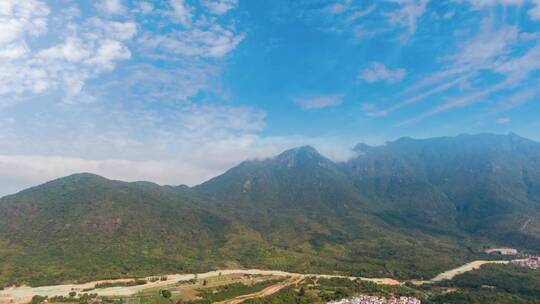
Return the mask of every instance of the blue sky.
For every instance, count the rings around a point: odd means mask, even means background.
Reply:
[[[70,0],[1,0],[0,7],[0,194],[10,193],[53,178],[76,172],[88,171],[123,180],[149,180],[164,184],[196,184],[220,173],[244,159],[269,156],[291,147],[310,143],[332,159],[343,160],[352,155],[351,148],[357,143],[380,144],[403,136],[424,137],[484,132],[515,133],[540,141],[540,0],[390,0],[370,1],[348,0],[161,0],[157,1],[113,0],[82,1]]]

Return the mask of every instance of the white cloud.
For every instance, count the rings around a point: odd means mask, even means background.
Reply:
[[[533,7],[529,9],[528,14],[531,19],[535,21],[540,21],[540,0],[533,0]]]
[[[170,4],[172,8],[170,15],[173,21],[177,22],[187,28],[191,27],[193,19],[193,14],[194,8],[187,4],[185,0],[170,0]]]
[[[74,63],[79,62],[91,56],[90,50],[86,49],[82,40],[77,37],[68,37],[64,43],[56,45],[47,49],[40,50],[36,55],[36,59],[48,61],[49,60],[63,60]]]
[[[132,56],[125,43],[136,35],[137,27],[135,23],[130,21],[124,22],[104,21],[95,17],[91,17],[78,24],[68,23],[62,34],[57,36],[61,41],[56,41],[49,47],[38,49],[29,49],[26,36],[23,32],[11,44],[0,51],[0,95],[22,95],[27,93],[34,94],[44,93],[49,90],[61,90],[65,92],[67,99],[72,99],[82,92],[86,80],[97,77],[102,73],[113,69],[118,61],[129,59]],[[38,16],[40,28],[46,28],[47,20]],[[39,16],[47,16],[48,8],[42,7]],[[14,6],[11,12],[19,10]],[[34,28],[31,33],[38,33]],[[41,30],[40,34],[44,34],[44,30]]]
[[[506,76],[507,80],[511,82],[511,84],[516,84],[527,78],[531,73],[535,71],[540,70],[540,43],[538,43],[529,49],[521,56],[510,58],[504,61],[500,62],[493,70],[494,72],[502,74]]]
[[[373,13],[377,7],[375,3],[368,6],[362,5],[362,3],[349,0],[335,0],[320,8],[315,9],[306,7],[305,10],[314,17],[305,18],[305,21],[309,23],[317,29],[337,34],[346,34],[358,39],[371,36],[376,32],[367,27],[363,18]]]
[[[168,34],[157,35],[152,33],[148,33],[141,37],[139,41],[142,47],[152,53],[162,52],[182,56],[198,57],[217,58],[223,57],[236,48],[237,46],[244,38],[244,34],[237,34],[232,30],[225,28],[218,24],[213,24],[208,27],[197,28],[185,31],[174,31]]]
[[[465,2],[469,2],[468,3],[475,8],[481,8],[493,6],[498,5],[520,5],[524,4],[526,0],[453,0],[453,2],[461,3]]]
[[[105,39],[99,42],[99,46],[96,50],[95,56],[87,61],[87,64],[97,66],[101,69],[108,70],[112,70],[114,67],[116,61],[125,60],[131,58],[131,53],[120,41],[108,39]]]
[[[307,110],[319,109],[329,107],[333,107],[341,104],[342,100],[342,95],[330,95],[326,96],[322,96],[307,98],[296,98],[292,101],[299,105],[303,108]]]
[[[385,81],[389,83],[395,83],[401,81],[406,75],[406,69],[400,69],[392,70],[388,69],[385,65],[379,62],[372,62],[369,68],[364,69],[359,75],[359,78],[369,83],[373,83],[379,81]]]
[[[540,39],[540,32],[521,32],[519,36],[520,40],[527,41],[537,40]]]
[[[419,102],[431,96],[445,91],[462,83],[467,81],[472,78],[475,74],[475,72],[467,73],[469,74],[459,75],[454,71],[450,71],[452,72],[448,74],[444,72],[431,75],[433,79],[424,79],[420,85],[424,86],[427,82],[436,81],[442,81],[436,85],[436,86],[418,94],[408,98],[394,105],[382,110],[375,111],[370,113],[370,115],[375,116],[385,116],[408,105],[414,104]]]
[[[426,12],[426,8],[429,0],[386,0],[399,5],[399,8],[386,13],[386,17],[387,16],[390,23],[399,25],[407,28],[409,35],[416,33],[418,19]]]
[[[324,10],[332,14],[338,14],[342,13],[346,11],[351,7],[352,1],[350,0],[344,0],[339,2],[333,3],[327,6]]]
[[[8,61],[17,59],[23,57],[29,51],[28,47],[24,44],[18,43],[20,44],[11,44],[4,46],[0,50],[0,61]]]
[[[173,68],[161,68],[151,65],[133,65],[126,67],[119,71],[122,76],[118,79],[113,80],[101,85],[89,88],[90,94],[94,95],[103,100],[107,100],[123,98],[131,100],[136,100],[146,103],[171,102],[186,102],[189,98],[194,96],[203,90],[211,90],[210,83],[217,83],[220,72],[219,68],[210,64],[196,63]]]
[[[433,95],[443,93],[453,88],[457,87],[464,91],[471,91],[461,96],[453,97],[431,110],[421,114],[406,121],[402,124],[414,123],[431,116],[454,109],[466,107],[481,101],[488,96],[497,92],[514,88],[522,84],[523,80],[530,76],[532,72],[540,69],[540,45],[535,45],[516,55],[515,51],[519,44],[520,37],[519,31],[515,26],[501,25],[494,28],[491,18],[487,18],[482,22],[482,26],[476,36],[463,42],[458,48],[458,52],[454,55],[441,58],[442,62],[447,62],[443,66],[445,70],[433,73],[411,87],[406,93],[421,91],[390,107],[373,113],[375,115],[386,115],[408,105],[419,102]],[[502,81],[488,85],[482,88],[474,89],[471,83],[479,79],[484,71],[500,75],[504,77]]]
[[[485,98],[497,92],[519,88],[526,79],[534,72],[540,70],[540,43],[536,44],[521,56],[508,58],[504,56],[504,60],[497,60],[493,66],[490,66],[490,70],[495,73],[498,73],[504,76],[504,80],[480,89],[475,90],[468,94],[459,97],[455,97],[431,110],[424,113],[405,122],[405,124],[417,122],[425,118],[457,108],[463,108],[481,101]],[[538,93],[538,90],[525,90],[510,97],[509,101],[506,102],[507,110],[517,106]],[[484,58],[480,59],[483,63]]]
[[[0,2],[0,48],[9,47],[13,48],[24,47],[22,41],[27,36],[36,37],[47,32],[47,16],[51,13],[45,2],[37,0],[29,0],[25,1],[13,0],[4,0]]]
[[[81,17],[79,7],[75,4],[52,14],[46,3],[38,0],[19,1],[7,0],[0,3],[0,42],[0,96],[5,106],[8,95],[10,102],[38,94],[64,92],[60,99],[68,103],[96,101],[95,96],[90,95],[85,88],[87,82],[115,69],[119,62],[132,59],[131,41],[138,33],[140,25],[129,19],[122,21],[112,21],[107,18],[93,17]],[[244,38],[244,34],[237,34],[232,26],[223,26],[213,17],[209,17],[181,0],[171,0],[168,4],[158,9],[148,2],[140,2],[131,12],[141,14],[156,13],[156,18],[171,18],[185,24],[185,29],[172,28],[168,33],[157,34],[151,30],[147,31],[139,41],[141,44],[137,50],[143,50],[143,54],[169,60],[181,59],[188,72],[197,71],[191,78],[200,77],[200,69],[192,68],[208,58],[221,58],[231,52]],[[102,1],[95,3],[101,11],[108,14],[115,14],[127,11],[126,1]],[[203,85],[198,85],[186,90],[183,98],[200,89]],[[48,22],[52,23],[54,34],[46,36]],[[47,43],[34,43],[36,38],[46,39]],[[196,12],[198,19],[192,20]]]
[[[349,21],[354,21],[358,19],[362,18],[369,15],[374,12],[375,8],[376,10],[376,5],[374,4],[370,5],[370,6],[363,10],[356,10],[352,12],[348,18]]]
[[[138,3],[137,8],[138,12],[142,13],[144,15],[149,14],[154,10],[154,6],[152,3],[144,1],[142,1]]]
[[[236,33],[234,26],[230,26],[224,25],[218,22],[218,18],[207,15],[190,6],[183,0],[171,0],[170,4],[173,10],[165,11],[164,15],[181,24],[184,28],[173,28],[166,31],[162,31],[158,33],[150,31],[145,32],[138,40],[138,44],[145,55],[155,58],[164,58],[173,59],[194,57],[197,58],[220,58],[225,56],[235,49],[244,38],[244,33]],[[237,1],[224,1],[222,5],[231,5]],[[212,2],[207,9],[219,9],[211,5],[217,5],[217,3]],[[229,10],[235,7],[230,6]],[[218,10],[212,13],[218,13]],[[197,14],[197,18],[193,17]]]
[[[127,9],[123,2],[123,0],[101,0],[96,3],[98,9],[103,12],[107,14],[114,15],[121,15],[126,13]]]
[[[513,109],[521,106],[531,100],[540,95],[540,87],[538,88],[534,88],[525,90],[521,90],[507,97],[503,98],[493,110],[493,112],[497,114],[509,111]],[[540,85],[540,81],[536,81],[536,85]]]
[[[453,18],[455,16],[456,12],[456,10],[454,9],[450,10],[449,10],[443,15],[443,19],[444,19],[448,20]]]
[[[512,51],[512,47],[518,40],[518,29],[513,26],[505,26],[495,31],[491,30],[489,25],[490,21],[486,19],[484,27],[477,36],[467,41],[460,47],[461,49],[456,56],[449,56],[448,60],[455,62],[454,65],[467,65],[476,66],[482,68],[492,64],[494,60],[508,54]]]
[[[472,7],[476,9],[480,9],[487,8],[499,5],[506,6],[522,6],[528,4],[530,5],[528,12],[529,17],[534,21],[540,21],[540,0],[454,0],[452,1],[460,3],[464,2],[468,2]]]
[[[232,9],[236,8],[238,5],[238,0],[201,0],[201,4],[211,13],[217,15],[221,15],[225,14]]]

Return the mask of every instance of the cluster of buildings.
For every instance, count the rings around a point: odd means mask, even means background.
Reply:
[[[538,256],[529,256],[525,259],[516,260],[512,261],[512,264],[522,267],[537,270],[535,269],[540,269],[540,257]]]
[[[421,301],[415,298],[409,297],[393,297],[387,298],[372,296],[359,296],[354,298],[341,300],[340,301],[330,302],[327,304],[421,304]]]

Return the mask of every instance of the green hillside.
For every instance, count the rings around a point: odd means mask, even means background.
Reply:
[[[0,277],[4,283],[28,281],[35,284],[72,279],[87,280],[97,278],[128,276],[170,271],[182,272],[187,270],[206,269],[210,260],[217,260],[214,249],[226,243],[225,234],[235,231],[234,224],[228,219],[185,203],[176,196],[175,192],[156,185],[113,181],[89,174],[81,174],[60,179],[2,199],[0,206],[0,230],[4,245],[2,249],[2,271]]]
[[[337,272],[364,276],[410,278],[428,277],[473,258],[487,245],[504,245],[540,251],[540,144],[514,135],[503,136],[483,134],[419,140],[405,138],[376,147],[357,145],[357,157],[346,162],[336,163],[326,158],[310,147],[295,148],[270,159],[246,161],[219,176],[193,188],[164,186],[144,182],[130,183],[109,180],[92,174],[79,174],[59,179],[0,199],[0,285],[15,283],[49,284],[58,282],[197,271],[226,267],[257,267],[303,272]]]

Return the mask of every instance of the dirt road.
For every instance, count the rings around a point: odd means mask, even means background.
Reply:
[[[231,270],[218,270],[200,274],[181,274],[167,275],[167,280],[147,283],[143,285],[114,287],[90,290],[89,293],[96,293],[101,296],[132,296],[148,288],[158,288],[174,284],[180,281],[190,280],[195,278],[202,279],[222,275],[237,274],[266,275],[286,277],[299,277],[303,278],[307,277],[332,278],[360,279],[380,284],[394,285],[402,283],[396,280],[385,278],[378,279],[370,278],[362,278],[334,275],[306,274],[292,273],[283,271],[250,269],[233,269]],[[108,281],[95,281],[82,284],[72,284],[37,287],[30,287],[24,286],[7,288],[0,291],[0,304],[17,304],[29,302],[33,296],[38,295],[51,297],[58,296],[66,296],[72,291],[80,292],[93,288],[97,283],[110,282]]]
[[[486,264],[508,264],[510,261],[493,261],[477,260],[454,269],[449,270],[438,275],[429,282],[439,282],[445,280],[451,280],[456,276],[473,270],[478,269],[482,266]]]
[[[269,296],[278,292],[287,287],[298,284],[304,280],[304,276],[295,276],[297,277],[292,277],[284,281],[272,286],[266,288],[261,291],[252,294],[244,295],[238,297],[234,299],[227,300],[217,303],[220,304],[238,304],[250,299],[260,298],[264,297]]]
[[[296,279],[309,277],[328,278],[343,278],[353,280],[357,279],[385,285],[402,285],[404,282],[389,278],[370,278],[343,276],[337,275],[306,274],[292,273],[283,271],[250,269],[230,269],[228,270],[218,270],[200,274],[180,274],[168,275],[167,280],[147,283],[143,285],[114,287],[99,289],[93,289],[88,293],[96,293],[101,296],[132,296],[148,288],[159,288],[175,284],[179,281],[183,281],[197,278],[202,279],[224,275],[237,274],[266,275],[296,278]],[[90,283],[35,287],[30,287],[24,286],[7,288],[0,291],[0,304],[15,304],[28,303],[32,297],[36,295],[52,297],[57,296],[66,296],[72,291],[80,292],[94,288],[97,283],[108,282],[112,281],[95,281]],[[505,264],[509,261],[475,261],[440,274],[431,280],[427,281],[410,281],[416,284],[431,283],[451,279],[457,275],[479,268],[483,265],[493,263]],[[269,291],[274,290],[269,286]]]

